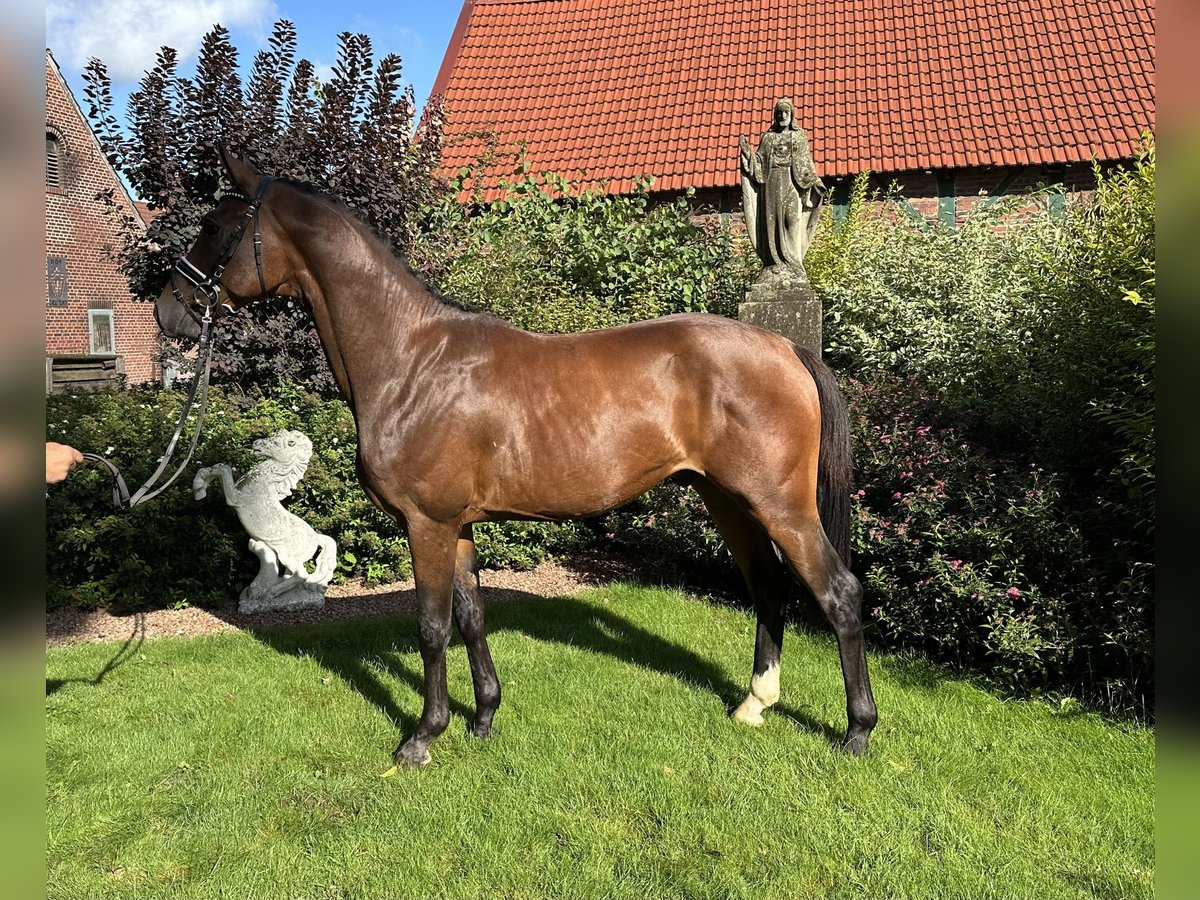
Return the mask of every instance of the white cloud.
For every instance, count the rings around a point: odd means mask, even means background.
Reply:
[[[194,59],[204,36],[217,22],[229,29],[267,30],[276,13],[274,0],[46,0],[46,42],[62,65],[80,71],[92,56],[105,62],[114,84],[137,81],[154,62],[158,50],[165,45],[178,51],[181,63]]]

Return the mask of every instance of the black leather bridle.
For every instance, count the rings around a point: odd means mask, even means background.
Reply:
[[[171,287],[175,298],[192,318],[203,326],[205,320],[211,321],[211,309],[218,304],[221,287],[219,279],[239,247],[248,228],[252,226],[253,242],[256,269],[262,296],[267,293],[262,262],[261,239],[259,224],[259,212],[264,194],[275,178],[266,175],[261,181],[252,200],[240,194],[226,195],[248,202],[248,208],[210,274],[206,275],[183,255],[177,260],[170,274]],[[177,274],[194,287],[193,299],[204,311],[203,317],[197,315],[196,307],[184,300],[176,279]]]
[[[259,212],[265,192],[274,179],[266,175],[259,184],[253,200],[238,194],[226,195],[244,200],[250,205],[211,272],[206,275],[183,255],[177,260],[170,273],[170,283],[175,299],[201,327],[194,377],[173,435],[156,471],[132,496],[120,472],[110,460],[96,454],[84,453],[84,458],[101,464],[108,468],[114,480],[113,497],[114,505],[119,508],[130,508],[157,496],[174,482],[190,462],[200,435],[206,409],[212,349],[212,310],[220,301],[220,278],[240,245],[248,229],[252,228],[255,261],[262,297],[267,294],[262,260]],[[169,465],[197,397],[201,398],[196,409],[196,421],[186,456],[173,474],[159,486],[154,485]],[[177,274],[193,286],[193,304],[185,300],[176,279]]]

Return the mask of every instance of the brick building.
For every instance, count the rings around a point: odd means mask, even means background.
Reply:
[[[806,0],[787,3],[739,0],[466,0],[433,90],[444,97],[447,120],[443,175],[473,163],[490,145],[511,149],[522,143],[533,172],[551,171],[625,192],[639,176],[654,176],[654,190],[670,194],[692,187],[703,202],[724,211],[738,211],[738,135],[747,135],[753,145],[770,124],[774,101],[785,96],[794,100],[797,123],[807,130],[817,171],[832,190],[836,210],[856,175],[869,170],[879,186],[899,182],[907,211],[953,223],[984,194],[1012,194],[1043,182],[1082,190],[1093,186],[1092,159],[1111,166],[1133,157],[1143,133],[1154,129],[1155,59],[1153,0],[996,0],[987,4],[950,0]],[[510,164],[481,174],[484,199],[495,198],[497,180],[512,171]]]
[[[159,379],[161,373],[153,358],[159,348],[152,304],[133,300],[126,281],[109,255],[121,239],[96,194],[114,188],[118,202],[137,223],[144,223],[137,208],[102,152],[49,49],[46,53],[46,324],[47,392],[72,384],[114,383],[122,372],[131,384]]]

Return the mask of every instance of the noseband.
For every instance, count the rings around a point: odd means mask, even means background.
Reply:
[[[245,216],[231,237],[212,272],[206,275],[182,255],[169,273],[173,297],[201,327],[195,373],[187,398],[182,408],[178,424],[154,474],[131,496],[122,475],[112,462],[96,454],[85,453],[83,457],[107,467],[114,479],[113,500],[117,508],[130,508],[155,497],[172,484],[190,462],[200,435],[206,409],[212,347],[211,331],[213,307],[220,302],[220,278],[242,241],[248,228],[252,226],[255,262],[262,296],[267,294],[263,267],[258,213],[266,190],[274,179],[268,175],[260,183],[252,201],[241,195],[231,195],[250,203]],[[168,466],[198,393],[200,397],[194,430],[186,456],[175,472],[162,485],[154,486]],[[194,286],[193,298],[203,310],[203,316],[197,315],[196,309],[184,299],[176,281],[176,273]]]

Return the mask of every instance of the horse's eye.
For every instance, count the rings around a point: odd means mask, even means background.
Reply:
[[[207,235],[215,235],[218,230],[217,224],[209,220],[205,220],[201,223],[203,233]]]

